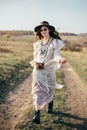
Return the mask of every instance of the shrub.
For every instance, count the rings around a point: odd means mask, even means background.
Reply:
[[[70,45],[70,50],[72,51],[76,51],[81,52],[82,50],[82,46],[80,44],[74,43]]]
[[[78,52],[82,51],[82,45],[78,43],[72,43],[66,40],[64,40],[65,45],[63,49],[63,50],[74,51],[78,51]]]
[[[85,40],[83,43],[83,47],[87,47],[87,42]]]
[[[0,52],[5,53],[12,53],[12,51],[8,49],[0,47]]]

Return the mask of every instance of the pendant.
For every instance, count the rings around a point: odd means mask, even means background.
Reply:
[[[41,54],[44,54],[45,52],[45,50],[41,50]]]

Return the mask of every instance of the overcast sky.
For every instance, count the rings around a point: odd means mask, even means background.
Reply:
[[[55,26],[56,29],[59,29],[59,32],[63,32],[80,33],[87,33],[87,0],[0,0],[0,30],[33,30],[35,26],[39,25],[40,22],[44,20],[48,21],[51,25]]]

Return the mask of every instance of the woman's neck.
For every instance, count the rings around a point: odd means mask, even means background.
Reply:
[[[44,37],[43,40],[44,43],[48,42],[50,38],[50,36],[46,37]]]

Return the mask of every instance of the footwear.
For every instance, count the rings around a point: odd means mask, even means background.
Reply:
[[[52,114],[53,112],[53,101],[52,101],[48,104],[48,108],[47,113],[48,113]]]
[[[37,124],[40,124],[40,110],[36,111],[35,112],[35,116],[33,118],[33,122]]]

